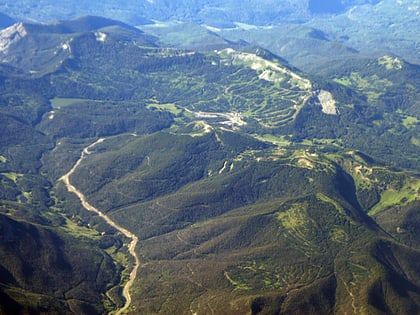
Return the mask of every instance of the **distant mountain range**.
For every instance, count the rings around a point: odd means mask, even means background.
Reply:
[[[229,25],[234,26],[235,22],[260,25],[282,24],[286,22],[302,22],[307,21],[313,17],[319,15],[343,13],[354,6],[367,5],[375,5],[381,0],[336,0],[327,2],[318,0],[301,0],[297,1],[283,0],[264,0],[257,3],[249,0],[243,1],[232,0],[222,1],[210,1],[206,0],[188,1],[149,0],[129,1],[116,5],[111,1],[104,1],[100,3],[88,3],[81,1],[74,1],[63,3],[58,3],[51,1],[44,1],[42,5],[32,1],[25,1],[18,3],[6,0],[0,6],[1,10],[19,19],[36,20],[43,22],[59,19],[65,19],[82,15],[91,15],[101,11],[104,16],[116,18],[133,23],[142,24],[150,20],[165,21],[187,21],[199,24],[207,24],[212,26],[225,27]]]
[[[46,1],[42,2],[24,1],[19,2],[7,1],[0,3],[0,12],[6,13],[18,21],[48,23],[52,21],[76,18],[85,15],[94,15],[99,12],[106,17],[123,21],[131,25],[149,27],[148,32],[161,32],[163,26],[168,29],[163,33],[173,35],[162,38],[164,45],[187,48],[190,40],[186,41],[185,36],[196,40],[190,48],[198,49],[197,44],[200,40],[207,41],[205,32],[206,28],[228,40],[243,41],[266,48],[283,57],[293,64],[309,72],[324,60],[347,58],[356,53],[366,56],[376,57],[386,53],[400,57],[414,63],[420,63],[418,42],[420,5],[420,0],[397,1],[393,0],[328,1],[308,0],[294,1],[285,0],[245,1],[187,1],[143,0],[141,1],[129,1],[116,5],[113,1],[91,2],[75,1],[58,3]],[[204,29],[200,31],[187,32],[181,23],[194,24]],[[2,28],[11,23],[6,22]],[[205,37],[197,39],[201,34]]]

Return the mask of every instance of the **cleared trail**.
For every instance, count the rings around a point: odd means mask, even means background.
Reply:
[[[137,275],[137,271],[140,265],[140,261],[135,249],[138,241],[138,237],[134,234],[118,224],[105,214],[98,209],[87,202],[86,198],[83,193],[79,191],[76,187],[72,185],[70,181],[70,177],[76,170],[85,158],[92,152],[88,151],[97,144],[102,142],[106,139],[102,138],[83,149],[80,157],[69,172],[60,178],[64,183],[67,187],[68,191],[74,193],[80,200],[83,207],[87,210],[95,213],[102,218],[111,226],[126,236],[126,237],[132,239],[128,245],[128,250],[130,254],[134,259],[134,264],[129,279],[125,285],[122,294],[126,301],[124,306],[118,310],[113,314],[119,315],[126,311],[131,304],[131,300],[130,289]]]

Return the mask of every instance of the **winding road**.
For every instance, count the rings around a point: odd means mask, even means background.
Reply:
[[[70,181],[70,177],[76,170],[85,158],[91,153],[89,150],[96,145],[104,141],[104,138],[100,138],[100,139],[83,149],[80,157],[69,172],[60,178],[64,183],[69,192],[75,193],[80,200],[83,207],[87,210],[95,213],[105,220],[108,224],[126,236],[126,237],[132,239],[128,245],[128,250],[130,254],[134,259],[134,264],[129,279],[125,285],[122,294],[126,301],[124,306],[118,310],[113,314],[119,315],[126,311],[131,304],[131,300],[130,289],[137,275],[137,271],[140,265],[140,261],[136,252],[134,251],[138,241],[138,237],[134,234],[118,224],[114,221],[108,216],[104,213],[87,202],[86,198],[83,193],[79,191],[76,187],[72,185]]]

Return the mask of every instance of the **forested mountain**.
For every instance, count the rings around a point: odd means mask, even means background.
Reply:
[[[178,48],[176,35],[186,31],[184,27],[165,39],[165,31],[141,30],[114,20],[90,16],[51,24],[18,23],[0,31],[0,314],[102,314],[110,312],[140,314],[420,314],[420,235],[420,159],[419,66],[389,54],[373,57],[359,56],[316,68],[312,74],[304,73],[274,53],[235,38],[228,40],[216,33],[204,33],[216,43],[196,44],[196,50]],[[336,10],[345,10],[348,3],[342,2]],[[128,296],[123,288],[132,281]],[[163,44],[173,39],[171,48]],[[204,35],[199,28],[198,42]],[[162,2],[168,7],[174,2]]]

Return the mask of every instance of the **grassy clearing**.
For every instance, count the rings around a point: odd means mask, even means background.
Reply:
[[[290,278],[290,270],[285,266],[280,267],[274,262],[269,259],[267,262],[261,261],[258,262],[254,261],[247,262],[234,267],[229,272],[225,272],[225,276],[231,284],[235,286],[235,290],[249,290],[251,289],[256,290],[260,289],[269,290],[274,290],[283,289],[287,284],[285,280],[286,279]]]
[[[364,77],[358,72],[351,72],[350,76],[338,78],[333,79],[335,82],[348,87],[352,87],[364,92],[370,101],[374,100],[378,98],[385,93],[387,88],[393,85],[393,83],[386,79],[381,79],[376,75],[368,76]]]
[[[306,208],[308,207],[304,204],[295,204],[294,206],[287,211],[278,213],[278,219],[286,229],[294,229],[305,226],[308,222],[308,217],[306,213]]]
[[[402,69],[403,65],[400,59],[395,57],[396,58],[389,56],[384,56],[378,59],[378,64],[383,65],[385,66],[387,70],[398,70]]]
[[[384,210],[388,207],[406,204],[415,200],[420,199],[420,180],[416,180],[412,179],[413,180],[407,180],[404,186],[399,190],[392,190],[390,189],[385,191],[381,194],[381,198],[379,203],[374,206],[368,213],[371,216],[373,216]]]
[[[6,173],[1,173],[1,175],[2,175],[13,181],[15,184],[17,181],[17,179],[23,176],[23,174],[19,174],[14,172],[4,172]]]
[[[171,103],[165,104],[156,104],[154,103],[147,105],[148,110],[149,109],[156,109],[162,111],[167,111],[177,116],[178,115],[182,112],[182,109],[178,108],[175,104]]]
[[[224,272],[224,275],[227,280],[231,283],[231,285],[235,287],[234,291],[235,290],[250,290],[251,288],[247,285],[239,282],[232,279],[228,272]]]
[[[420,121],[416,117],[410,116],[408,116],[403,119],[403,125],[408,129],[415,127]]]
[[[321,193],[317,193],[316,195],[319,200],[332,204],[336,209],[339,213],[344,214],[345,214],[345,212],[344,210],[336,201]]]
[[[83,226],[78,225],[77,223],[64,216],[66,222],[63,226],[63,230],[64,230],[70,234],[75,237],[82,237],[97,238],[99,237],[98,232],[97,230],[87,228]]]
[[[113,246],[112,247],[107,249],[106,251],[113,259],[116,262],[122,266],[131,266],[131,263],[128,257],[128,256],[123,247],[123,251],[115,248],[117,247]],[[121,281],[121,284],[129,279],[131,270],[133,269],[129,268],[125,268],[122,272],[122,277],[123,281]]]
[[[349,239],[349,235],[346,233],[344,229],[338,226],[334,226],[331,230],[330,237],[331,241],[343,244],[345,244],[347,243]]]
[[[87,99],[73,98],[54,98],[50,100],[51,103],[53,108],[55,108],[55,109],[64,107],[69,106],[73,104],[81,102],[88,101]]]
[[[277,218],[280,222],[285,231],[284,237],[298,250],[302,251],[305,255],[309,257],[318,252],[318,248],[310,237],[308,237],[311,233],[318,228],[317,223],[307,214],[308,208],[308,203],[296,203],[291,206],[287,211],[279,213]]]
[[[298,167],[310,169],[314,169],[315,168],[319,170],[335,172],[335,168],[332,162],[328,159],[324,159],[324,155],[320,155],[317,153],[312,153],[306,149],[297,149],[291,154],[291,159],[294,161],[294,165]]]
[[[277,135],[267,134],[261,135],[253,134],[252,136],[257,139],[263,141],[270,142],[278,146],[286,146],[290,145],[291,142],[287,140],[286,141],[286,136],[282,135]]]
[[[412,137],[411,142],[413,145],[420,146],[420,138],[418,138]]]

